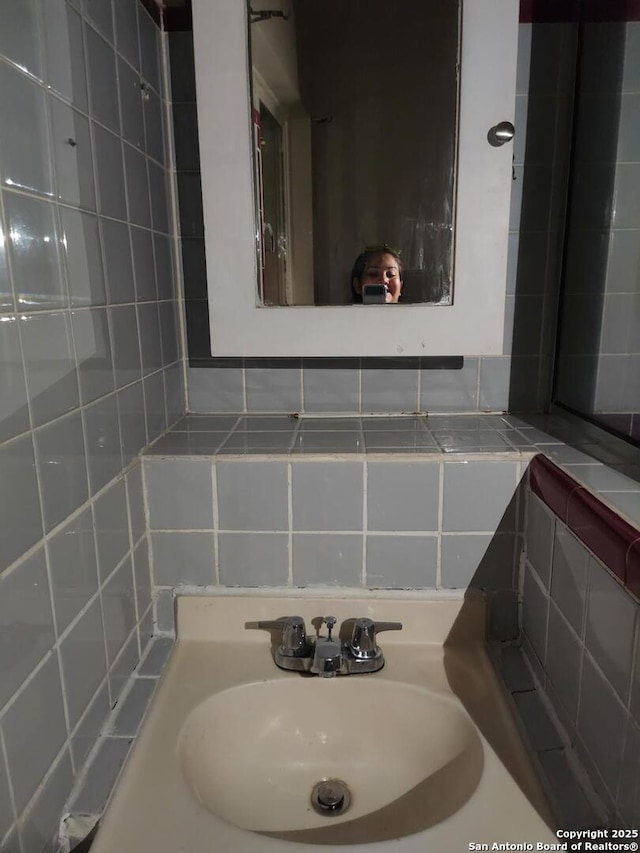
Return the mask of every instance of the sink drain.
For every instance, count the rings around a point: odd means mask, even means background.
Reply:
[[[348,786],[343,781],[336,779],[329,779],[327,780],[322,780],[315,785],[311,794],[311,804],[317,813],[327,816],[336,816],[345,812],[349,807],[351,800],[351,796]]]

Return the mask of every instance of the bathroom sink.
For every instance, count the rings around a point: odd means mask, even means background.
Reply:
[[[548,807],[483,647],[484,607],[467,599],[370,592],[323,594],[306,590],[277,595],[263,592],[179,597],[177,601],[177,642],[130,755],[101,822],[91,853],[209,853],[214,849],[230,853],[311,853],[335,845],[354,845],[360,853],[433,853],[469,849],[470,840],[484,843],[553,842]],[[379,636],[385,662],[380,671],[327,677],[283,669],[274,662],[274,643],[281,643],[281,632],[266,633],[259,624],[296,613],[311,627],[326,613],[334,614],[341,628],[356,617],[402,622],[403,628]]]
[[[192,711],[181,730],[178,749],[182,770],[195,796],[208,810],[241,828],[291,839],[293,833],[315,843],[360,842],[396,838],[428,828],[455,813],[473,793],[483,773],[483,752],[480,739],[467,714],[449,698],[417,686],[360,675],[341,679],[302,678],[297,675],[235,687],[208,698]],[[338,803],[315,811],[311,806],[311,795],[317,782],[335,779],[345,783],[350,804]]]

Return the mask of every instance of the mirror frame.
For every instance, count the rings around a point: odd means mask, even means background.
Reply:
[[[257,240],[250,115],[250,78],[246,4],[240,0],[193,0],[193,33],[212,355],[230,357],[328,357],[502,355],[503,344],[513,144],[494,147],[487,140],[488,129],[502,121],[514,121],[519,0],[462,0],[462,35],[453,293],[452,305],[261,306],[257,304]]]

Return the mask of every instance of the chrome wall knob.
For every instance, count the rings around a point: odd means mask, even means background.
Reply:
[[[499,147],[512,140],[515,134],[515,129],[513,124],[508,121],[503,121],[491,128],[488,132],[487,137],[489,144],[495,147]]]

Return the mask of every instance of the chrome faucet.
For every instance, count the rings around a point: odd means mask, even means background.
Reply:
[[[350,639],[345,641],[331,637],[337,620],[332,616],[323,617],[320,622],[327,625],[327,635],[309,639],[307,635],[304,620],[297,615],[273,620],[262,620],[257,623],[257,627],[263,629],[276,629],[281,631],[281,642],[273,648],[274,661],[278,667],[289,670],[311,673],[326,677],[379,671],[384,665],[384,655],[375,638],[378,632],[386,630],[402,630],[402,622],[378,622],[366,617],[356,618],[352,623]]]

